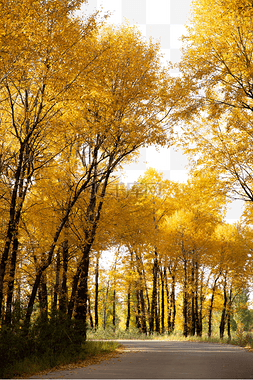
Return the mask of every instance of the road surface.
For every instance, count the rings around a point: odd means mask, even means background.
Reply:
[[[87,366],[87,367],[68,370],[61,370],[31,377],[32,378],[57,379],[253,379],[253,353],[237,346],[208,343],[202,343],[175,341],[122,341],[117,341],[123,344],[126,348],[124,352],[116,358],[112,358],[97,364]]]

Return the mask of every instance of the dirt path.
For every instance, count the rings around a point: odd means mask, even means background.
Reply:
[[[65,369],[31,377],[32,378],[55,379],[158,379],[249,379],[253,378],[253,352],[249,352],[242,348],[236,346],[216,344],[172,341],[118,341],[125,346],[124,352],[99,363],[80,368]]]

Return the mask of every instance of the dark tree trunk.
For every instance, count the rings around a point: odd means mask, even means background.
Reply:
[[[148,318],[150,322],[150,303],[148,291],[147,284],[147,282],[144,268],[143,271],[143,277],[145,285],[145,291],[147,302],[147,308]]]
[[[107,284],[106,293],[104,299],[103,317],[103,327],[105,331],[106,328],[106,316],[107,306],[107,302],[109,291],[109,287],[110,283],[109,280]]]
[[[15,299],[14,310],[13,310],[15,317],[15,321],[18,322],[21,320],[21,283],[20,278],[16,278],[17,286],[16,296]]]
[[[141,307],[141,324],[142,332],[146,334],[147,332],[146,315],[146,309],[144,296],[143,289],[140,289],[139,294],[140,301]]]
[[[146,322],[147,320],[150,327],[150,303],[148,291],[146,278],[145,271],[143,268],[143,279],[145,287],[145,292],[147,303],[147,313]],[[148,332],[148,328],[147,326],[147,330]],[[144,299],[145,301],[145,298]]]
[[[39,294],[40,312],[43,320],[47,320],[48,318],[48,303],[47,284],[47,277],[45,272],[44,271],[41,277],[39,290]]]
[[[68,220],[69,214],[76,202],[79,196],[84,189],[86,185],[83,185],[76,194],[74,198],[70,204],[56,231],[51,245],[48,254],[46,262],[42,264],[37,272],[36,276],[30,296],[26,312],[24,327],[24,331],[28,333],[28,328],[30,324],[30,321],[33,310],[35,300],[36,296],[39,286],[41,278],[44,272],[48,267],[51,263],[56,244],[58,240],[62,230],[65,224]],[[78,282],[79,277],[81,270],[80,265],[77,270],[78,273],[74,276],[73,283]],[[72,303],[69,308],[69,315],[72,316],[73,308]],[[75,292],[73,295],[73,303],[75,299]]]
[[[94,162],[89,168],[85,180],[80,187],[75,193],[73,199],[69,203],[65,213],[54,235],[53,241],[50,247],[47,258],[46,262],[40,267],[37,273],[30,296],[26,312],[25,320],[24,325],[24,332],[28,334],[28,330],[36,296],[40,282],[41,277],[44,271],[50,266],[54,252],[56,244],[63,229],[69,218],[69,215],[71,211],[79,197],[87,187],[90,182],[93,169],[94,169]],[[72,288],[72,302],[68,309],[68,315],[72,316],[75,299],[75,292]],[[78,282],[81,271],[81,266],[79,265],[72,284],[76,287]],[[98,213],[97,220],[99,219],[100,212],[102,207],[102,203],[101,201],[98,209]],[[106,178],[106,184],[110,175],[108,173],[108,178]],[[95,225],[93,229],[94,231],[96,226]],[[104,194],[102,191],[102,198]],[[107,186],[105,185],[104,188]]]
[[[128,288],[127,301],[127,313],[126,326],[126,330],[130,329],[129,328],[131,315],[131,302],[130,304],[131,296],[131,286],[130,284]]]
[[[197,319],[197,326],[196,324],[197,332],[197,336],[200,337],[202,336],[202,322],[203,318],[202,314],[203,306],[203,299],[202,292],[200,292],[200,304],[198,309],[198,295],[196,295],[196,304],[197,302],[196,309],[198,310]]]
[[[90,297],[88,294],[88,310],[90,322],[90,326],[92,330],[94,328],[93,317],[92,319],[91,308],[90,301]]]
[[[153,281],[152,300],[151,308],[150,323],[150,333],[152,334],[154,330],[154,325],[155,315],[157,311],[157,282],[158,264],[157,253],[155,250],[155,256],[153,266]]]
[[[171,306],[172,314],[171,331],[173,332],[175,328],[176,309],[175,289],[175,275],[170,276],[172,277],[171,294]]]
[[[172,267],[170,264],[168,267],[170,273],[171,279],[171,288],[170,299],[168,299],[169,314],[168,327],[170,326],[170,333],[174,331],[175,327],[176,309],[175,290],[175,285],[176,287],[175,280],[175,264],[173,268]],[[166,287],[168,286],[166,281]],[[168,292],[167,290],[167,294],[168,296]]]
[[[25,333],[28,333],[28,328],[30,324],[31,314],[32,316],[33,307],[38,289],[40,284],[40,280],[43,272],[41,268],[36,275],[35,281],[34,283],[27,308],[24,326],[24,329]]]
[[[67,223],[64,230],[65,230],[65,238],[64,240],[62,249],[63,263],[62,281],[60,290],[59,301],[59,308],[62,313],[66,314],[68,309],[68,299],[67,278],[68,265],[69,255],[69,247],[67,235],[68,225],[68,223]]]
[[[18,196],[21,194],[23,185],[22,174],[24,171],[23,164],[26,145],[22,143],[20,148],[17,168],[15,174],[15,178],[12,193],[10,205],[9,216],[8,229],[7,227],[5,242],[1,259],[0,264],[0,319],[1,317],[3,301],[4,294],[3,294],[5,271],[6,273],[6,268],[9,256],[10,249],[14,236],[18,236],[18,228],[19,220],[21,215],[21,211],[22,203],[19,205],[17,205]]]
[[[12,253],[11,258],[10,272],[9,276],[10,276],[8,283],[7,296],[6,309],[5,320],[5,324],[10,326],[12,317],[11,318],[12,312],[11,308],[12,306],[13,297],[14,285],[14,279],[16,271],[16,268],[17,254],[19,242],[17,237],[15,237],[13,241]]]
[[[184,327],[183,334],[186,338],[188,335],[188,304],[187,285],[187,261],[188,260],[184,259],[184,276],[183,295],[183,309]]]
[[[198,316],[197,333],[198,336],[202,336],[203,326],[203,304],[204,298],[203,291],[204,273],[205,272],[201,271],[201,276],[200,281],[201,279],[200,286],[200,295],[199,300],[200,302]]]
[[[72,318],[74,310],[76,299],[77,290],[79,279],[81,272],[81,265],[80,263],[73,278],[72,283],[72,288],[70,300],[68,304],[68,314],[70,318]]]
[[[168,286],[168,282],[167,277],[166,268],[164,268],[165,288],[166,287],[167,305],[167,325],[168,333],[169,335],[172,331],[171,326],[171,299]]]
[[[225,328],[226,322],[226,318],[227,302],[226,285],[226,281],[225,279],[224,290],[224,297],[223,308],[221,316],[220,327],[219,325],[220,333],[220,338],[223,339],[224,335]]]
[[[208,336],[211,337],[212,333],[212,318],[213,306],[215,294],[216,286],[217,286],[217,282],[219,278],[219,276],[215,278],[214,284],[212,288],[212,293],[210,303],[208,314]]]
[[[163,335],[165,331],[165,305],[164,288],[164,277],[162,269],[161,270],[160,274],[161,276],[161,331]]]
[[[53,306],[52,304],[54,310],[57,310],[57,304],[59,292],[60,273],[60,248],[59,248],[56,253],[56,274],[54,290],[53,302]]]
[[[157,303],[155,311],[155,330],[159,335],[160,333],[160,282],[159,269],[158,267],[157,284]]]
[[[95,329],[99,328],[98,327],[98,299],[99,283],[98,284],[99,276],[99,255],[97,254],[96,260],[95,277]]]
[[[195,331],[197,332],[197,336],[201,336],[201,328],[200,326],[202,318],[201,313],[201,305],[200,307],[200,311],[199,308],[199,301],[198,303],[199,295],[199,285],[198,281],[199,279],[198,262],[195,262]],[[203,302],[201,301],[202,295],[202,285],[201,287],[200,298],[200,302]]]
[[[114,329],[115,331],[116,325],[116,291],[114,288],[113,293],[113,319],[112,321]]]
[[[144,288],[143,267],[141,258],[141,254],[140,256],[137,252],[135,253],[136,259],[136,265],[139,278],[139,282],[138,280],[139,286],[138,285],[139,293],[138,291],[139,296],[139,300],[141,308],[141,326],[142,332],[146,334],[147,332],[146,313],[146,308],[144,294]]]
[[[106,174],[103,182],[101,191],[100,196],[100,200],[96,209],[97,199],[98,186],[97,179],[97,162],[95,158],[96,164],[94,170],[94,176],[92,182],[89,204],[88,204],[86,212],[87,221],[89,221],[90,227],[85,230],[85,241],[87,241],[86,245],[83,248],[83,252],[82,259],[80,265],[80,279],[79,284],[77,289],[76,308],[76,313],[75,317],[78,322],[80,327],[80,322],[82,322],[83,326],[81,333],[86,341],[86,324],[87,302],[87,287],[89,268],[89,264],[90,252],[92,245],[94,241],[97,228],[100,217],[103,204],[103,201],[108,183],[109,178],[112,169],[106,171]],[[75,292],[72,297],[75,299]],[[110,159],[108,164],[110,166]],[[77,271],[79,273],[79,267]]]
[[[140,300],[139,291],[137,288],[136,293],[137,310],[136,317],[136,327],[139,329],[141,329],[141,313]]]
[[[191,274],[191,336],[193,336],[195,335],[196,325],[196,321],[195,302],[195,263],[193,259],[192,263]]]
[[[80,322],[79,323],[80,334],[84,337],[84,340],[86,340],[86,322],[87,308],[88,286],[89,259],[89,255],[91,247],[91,246],[92,245],[88,244],[83,248],[83,253],[81,269],[79,285],[77,290],[77,294],[75,314],[75,319]]]
[[[229,299],[227,315],[227,332],[229,340],[231,340],[231,319],[232,303],[232,288],[230,288],[229,293]]]

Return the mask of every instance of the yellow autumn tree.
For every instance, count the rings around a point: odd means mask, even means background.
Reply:
[[[0,127],[1,145],[1,182],[2,200],[7,202],[5,229],[1,243],[0,280],[0,313],[2,309],[4,280],[7,264],[11,261],[10,273],[15,273],[16,260],[18,245],[19,226],[23,210],[24,203],[32,188],[40,178],[42,168],[52,163],[56,164],[58,155],[76,138],[76,133],[63,115],[66,111],[66,104],[80,74],[84,77],[90,63],[94,61],[101,51],[92,49],[94,36],[99,26],[94,14],[85,21],[73,16],[74,12],[80,7],[83,1],[75,1],[55,0],[42,2],[25,0],[17,3],[6,1],[1,2],[0,19],[0,70],[1,84],[0,88],[1,110],[1,123]],[[49,255],[44,266],[50,264],[53,255]],[[66,136],[66,126],[68,126],[68,140]],[[37,270],[42,273],[43,266]],[[38,284],[41,273],[36,280]]]
[[[171,143],[168,124],[169,107],[166,103],[170,86],[170,78],[167,70],[161,67],[159,52],[159,45],[152,42],[146,42],[135,28],[125,25],[118,28],[108,27],[97,31],[96,21],[92,17],[85,25],[67,12],[65,19],[49,6],[48,15],[44,9],[37,12],[44,21],[56,17],[55,25],[56,30],[46,42],[56,48],[49,50],[49,63],[44,64],[40,56],[37,66],[29,66],[30,62],[28,58],[26,72],[28,79],[18,83],[19,70],[6,78],[6,86],[2,87],[11,100],[16,99],[11,110],[16,118],[12,119],[7,115],[8,105],[6,100],[5,122],[10,124],[10,138],[13,128],[16,144],[12,144],[17,157],[20,148],[27,155],[20,163],[22,178],[17,179],[15,187],[12,189],[17,207],[12,210],[12,219],[16,221],[10,225],[11,238],[6,239],[6,250],[2,258],[3,269],[2,274],[4,278],[11,245],[19,231],[17,217],[21,215],[26,200],[31,206],[36,200],[36,196],[40,197],[41,205],[51,204],[53,212],[51,217],[45,212],[45,217],[56,223],[51,230],[47,230],[45,235],[53,240],[40,239],[45,243],[43,252],[39,249],[37,266],[27,308],[26,325],[29,324],[37,292],[44,273],[53,261],[55,249],[66,224],[74,220],[73,214],[77,209],[82,221],[82,250],[73,276],[75,280],[68,309],[70,317],[75,307],[77,319],[84,320],[86,315],[86,294],[90,252],[94,243],[103,203],[111,175],[123,162],[131,158],[141,146],[154,143],[160,145]],[[16,202],[18,191],[23,195],[22,202]],[[27,191],[17,190],[20,185],[25,184]],[[21,86],[16,95],[15,88],[16,82]],[[40,41],[40,28],[36,41]],[[28,103],[21,100],[27,96]],[[16,123],[21,124],[15,131]]]
[[[232,308],[233,302],[237,294],[243,290],[248,288],[251,276],[251,272],[252,266],[248,256],[249,250],[248,245],[245,238],[247,234],[246,230],[239,225],[222,224],[217,226],[213,234],[212,238],[214,242],[214,254],[213,256],[214,264],[218,263],[221,276],[220,287],[220,291],[222,295],[223,301],[219,330],[220,328],[220,337],[223,338],[226,324],[228,328],[228,335],[231,339],[230,326],[230,321],[232,314]],[[209,333],[211,328],[210,325],[211,310],[210,308],[209,319]]]
[[[140,147],[152,144],[162,145],[171,143],[171,135],[168,130],[168,126],[170,106],[165,101],[170,89],[171,81],[167,70],[162,67],[159,54],[159,45],[145,41],[138,30],[126,24],[119,27],[108,26],[102,30],[96,42],[99,49],[108,43],[108,48],[105,56],[98,58],[100,70],[91,71],[88,79],[90,88],[86,89],[85,84],[80,76],[80,86],[79,99],[75,102],[76,108],[72,113],[73,117],[72,124],[76,126],[78,133],[83,139],[79,149],[84,159],[84,165],[93,165],[92,170],[93,179],[85,216],[88,222],[88,226],[85,232],[86,236],[80,268],[80,278],[75,300],[76,304],[76,318],[83,320],[85,316],[87,280],[89,257],[89,252],[94,241],[104,199],[111,174]],[[75,296],[73,292],[73,301]]]
[[[191,18],[188,26],[186,35],[183,39],[183,52],[179,67],[182,76],[174,81],[178,94],[178,112],[174,113],[175,119],[183,121],[183,143],[185,148],[203,168],[212,167],[221,172],[233,196],[252,201],[252,118],[252,52],[253,48],[252,37],[253,28],[252,24],[253,8],[251,3],[247,0],[239,1],[233,0],[225,2],[221,0],[197,0],[193,2]]]
[[[175,322],[175,283],[180,283],[182,293],[183,303],[182,307],[184,335],[193,334],[202,335],[202,320],[204,316],[204,306],[207,286],[205,276],[206,271],[211,267],[212,255],[211,236],[216,226],[222,222],[226,200],[222,187],[222,183],[219,182],[216,174],[209,172],[204,173],[200,172],[193,172],[191,177],[186,184],[178,185],[174,200],[175,204],[175,211],[171,216],[166,216],[161,226],[160,241],[160,248],[161,254],[164,258],[165,264],[169,274],[169,281],[171,284],[171,316],[171,329],[173,330]]]

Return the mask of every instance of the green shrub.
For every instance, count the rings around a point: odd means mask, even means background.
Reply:
[[[16,363],[32,357],[43,357],[45,361],[51,366],[56,365],[58,361],[57,357],[62,356],[73,357],[78,355],[82,348],[82,344],[84,340],[83,335],[84,328],[82,324],[74,320],[70,320],[67,316],[58,313],[56,314],[52,314],[50,319],[38,318],[28,331],[24,331],[20,325],[15,328],[11,328],[4,326],[0,329],[0,377],[2,377],[7,368],[11,368]]]

